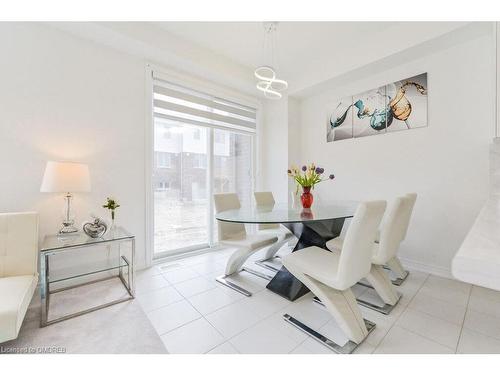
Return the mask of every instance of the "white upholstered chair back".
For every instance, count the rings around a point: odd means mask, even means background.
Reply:
[[[32,275],[37,274],[38,238],[38,214],[34,212],[23,212],[21,213],[0,213],[0,277],[6,277]]]
[[[373,258],[374,262],[381,265],[385,264],[396,255],[400,244],[404,237],[405,233],[405,218],[407,207],[409,203],[405,197],[397,197],[392,203],[385,214],[380,229],[379,243],[375,247]]]
[[[221,241],[226,239],[233,238],[242,237],[246,236],[246,232],[244,224],[237,223],[233,223],[225,222],[217,220],[218,230],[218,236]],[[219,194],[215,194],[213,195],[216,213],[220,213],[220,212],[234,209],[238,209],[241,207],[239,199],[236,193],[221,193]]]
[[[359,204],[346,234],[339,261],[338,270],[338,287],[342,289],[350,287],[366,276],[370,271],[373,252],[373,245],[377,231],[384,213],[386,206],[386,201],[371,201]]]
[[[404,223],[405,227],[404,234],[402,239],[403,241],[406,237],[413,209],[416,202],[417,197],[417,193],[409,193],[405,195],[405,212]]]
[[[274,206],[275,202],[272,192],[254,192],[254,196],[256,203],[257,207],[267,206],[266,207]],[[259,227],[259,230],[271,229],[275,229],[280,227],[280,224],[259,224],[258,229]]]

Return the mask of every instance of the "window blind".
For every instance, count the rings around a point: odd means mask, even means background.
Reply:
[[[248,132],[256,132],[256,119],[257,113],[256,109],[205,93],[183,86],[156,78],[153,79],[153,106],[154,116],[172,121],[200,126],[205,126],[224,129],[238,130]]]

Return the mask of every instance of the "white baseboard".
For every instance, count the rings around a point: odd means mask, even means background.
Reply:
[[[405,258],[400,257],[400,261],[401,261],[404,267],[411,271],[412,270],[428,273],[437,276],[450,279],[454,279],[450,268],[439,266],[427,264],[413,260]]]

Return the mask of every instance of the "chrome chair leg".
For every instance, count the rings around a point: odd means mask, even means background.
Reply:
[[[275,256],[269,259],[259,260],[258,260],[254,262],[256,265],[264,268],[274,272],[278,272],[279,270],[279,268],[273,266],[267,263],[269,260],[276,259],[280,259],[280,257],[279,256]]]
[[[228,276],[223,275],[216,278],[216,281],[227,287],[228,287],[248,297],[249,297],[253,294],[247,290],[228,280],[227,279]]]
[[[400,278],[393,279],[391,280],[392,284],[397,286],[401,286],[405,280],[406,280],[409,275],[409,271],[406,270],[404,276]]]
[[[248,267],[244,266],[242,269],[242,271],[244,271],[269,281],[274,277],[272,276],[271,276]]]
[[[247,272],[254,275],[269,281],[272,279],[272,276],[265,274],[247,267],[243,267],[239,272],[228,275],[224,275],[216,277],[216,281],[223,285],[232,289],[248,297],[252,296],[252,293],[229,280],[226,279],[232,275],[237,274],[243,271]]]
[[[351,354],[364,340],[359,343],[354,342],[349,340],[342,346],[341,346],[325,336],[309,327],[288,314],[283,315],[284,320],[305,333],[334,352],[341,354]],[[376,328],[376,324],[368,320],[364,319],[365,324],[369,334]]]
[[[386,315],[390,314],[395,307],[396,307],[400,300],[403,294],[399,293],[398,294],[398,298],[397,302],[393,305],[392,305],[385,303],[381,306],[372,303],[358,298],[356,300],[359,305],[363,306]],[[314,302],[322,306],[325,306],[319,298],[315,296],[313,299]]]

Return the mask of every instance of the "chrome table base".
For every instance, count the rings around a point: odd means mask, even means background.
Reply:
[[[352,341],[349,341],[342,346],[339,345],[333,341],[299,321],[288,314],[283,315],[284,320],[291,324],[313,338],[333,351],[340,354],[351,354],[363,341],[358,344]],[[373,331],[376,326],[376,324],[368,320],[364,319],[369,335]]]
[[[223,275],[216,278],[216,281],[227,287],[228,287],[248,297],[252,296],[252,293],[249,291],[232,282],[227,279],[227,278],[232,275]],[[244,271],[264,279],[268,281],[272,279],[272,276],[266,274],[244,266],[240,272]]]

